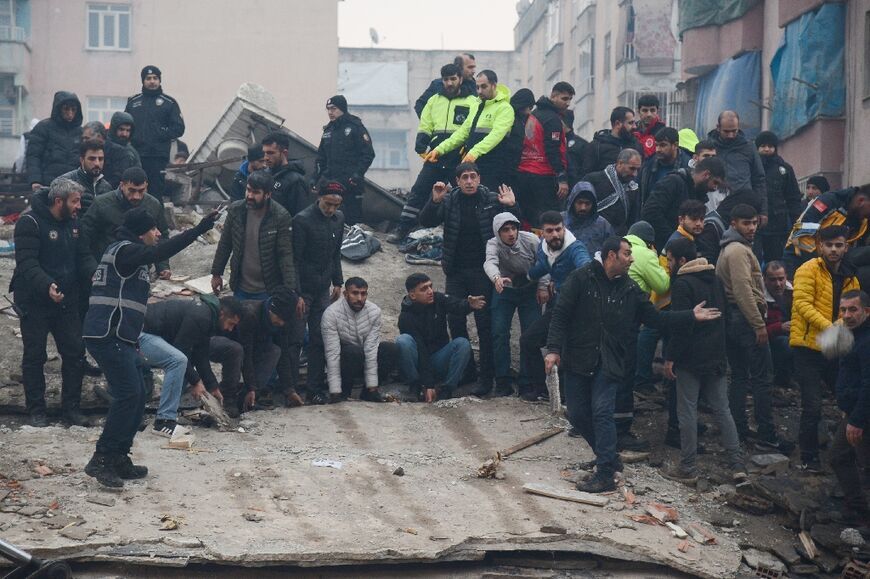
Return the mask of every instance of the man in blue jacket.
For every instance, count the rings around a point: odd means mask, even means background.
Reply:
[[[525,367],[527,368],[531,386],[520,389],[519,396],[528,401],[533,401],[547,396],[543,358],[540,353],[541,348],[545,347],[551,319],[561,285],[571,272],[592,260],[584,244],[575,238],[571,231],[565,228],[561,213],[554,211],[548,211],[541,214],[540,220],[543,232],[543,239],[538,248],[536,262],[527,275],[534,282],[549,276],[548,289],[538,290],[537,298],[539,303],[547,306],[545,314],[522,333],[520,340],[521,352],[525,353]]]
[[[855,340],[852,350],[841,361],[836,387],[838,406],[844,413],[831,447],[830,463],[844,493],[845,511],[849,513],[850,522],[866,524],[870,519],[870,509],[863,491],[857,464],[870,465],[870,437],[864,437],[864,431],[870,422],[870,320],[870,296],[862,290],[853,290],[844,293],[840,301],[840,314],[846,327],[852,331]]]

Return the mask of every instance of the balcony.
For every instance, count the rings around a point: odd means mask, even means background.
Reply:
[[[28,39],[26,31],[24,28],[16,26],[0,26],[0,42],[7,42],[26,43]]]

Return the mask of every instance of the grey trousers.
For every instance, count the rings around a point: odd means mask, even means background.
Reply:
[[[727,460],[731,466],[743,468],[745,458],[742,453],[736,428],[729,406],[727,380],[724,374],[696,374],[684,368],[679,368],[676,373],[677,401],[677,412],[680,428],[681,454],[680,466],[682,470],[692,473],[696,472],[698,405],[699,398],[702,391],[713,412],[721,433],[721,443],[726,452]]]
[[[222,364],[222,379],[220,385],[221,390],[224,395],[239,394],[239,384],[242,379],[242,372],[244,360],[244,353],[242,345],[235,341],[224,336],[213,336],[210,341],[209,357],[211,361]],[[258,395],[264,391],[276,367],[281,354],[280,348],[274,344],[269,344],[264,349],[253,352],[259,389]],[[246,384],[246,388],[250,389],[254,386]]]

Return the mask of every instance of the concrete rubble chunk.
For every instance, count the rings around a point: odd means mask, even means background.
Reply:
[[[778,476],[784,474],[788,471],[789,463],[789,459],[787,456],[777,453],[767,454],[755,455],[751,457],[751,463],[759,469],[761,475],[771,474]]]
[[[756,571],[761,570],[774,571],[782,573],[786,572],[786,566],[777,558],[769,553],[755,549],[750,548],[742,551],[743,559],[747,565]]]
[[[79,541],[84,541],[89,537],[96,532],[94,529],[90,529],[82,526],[71,526],[63,529],[59,531],[59,534],[67,538]]]
[[[566,534],[567,530],[565,527],[555,523],[552,523],[544,525],[540,528],[540,532],[550,534]]]
[[[840,536],[840,540],[846,545],[850,547],[862,547],[866,542],[860,532],[854,528],[846,528],[841,531]]]
[[[103,506],[112,507],[116,505],[116,499],[111,497],[107,497],[99,495],[90,495],[86,498],[87,502]]]
[[[779,543],[773,546],[773,548],[775,555],[788,565],[791,566],[798,564],[802,559],[795,549],[793,544]]]

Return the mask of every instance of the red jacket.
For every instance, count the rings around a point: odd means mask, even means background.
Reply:
[[[650,123],[643,132],[639,131],[635,131],[633,134],[643,147],[643,153],[644,159],[650,158],[652,156],[656,153],[656,143],[655,136],[658,131],[666,125],[657,117]]]
[[[519,172],[548,176],[558,176],[559,180],[567,181],[566,137],[560,114],[555,108],[547,97],[542,97],[536,102],[536,107],[526,122],[522,154],[518,168]]]
[[[775,300],[765,287],[765,296],[767,304],[767,313],[765,321],[767,332],[770,338],[781,336],[789,337],[789,332],[782,329],[782,324],[791,320],[792,300],[792,294],[793,290],[791,283],[787,283],[786,290],[780,301]]]

